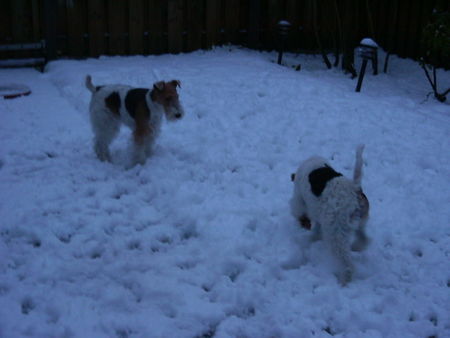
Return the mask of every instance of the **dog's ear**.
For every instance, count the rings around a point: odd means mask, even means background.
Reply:
[[[291,181],[294,182],[296,175],[297,174],[293,173],[291,175]]]
[[[164,81],[161,81],[154,83],[153,88],[159,91],[163,91],[165,87],[165,85]]]
[[[176,87],[180,87],[181,89],[181,82],[178,80],[173,80],[169,82],[172,84],[176,89]]]

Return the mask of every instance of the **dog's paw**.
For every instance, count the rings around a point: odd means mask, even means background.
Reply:
[[[367,248],[370,243],[370,239],[364,234],[366,233],[360,232],[362,233],[357,233],[357,234],[356,238],[351,247],[351,250],[354,251],[358,252],[363,251]]]
[[[301,227],[307,229],[307,230],[311,230],[311,222],[309,218],[306,216],[304,215],[300,217],[299,216],[298,220]]]
[[[345,286],[352,281],[353,275],[353,271],[351,270],[346,269],[342,274],[340,277],[340,283],[343,285],[341,286]]]
[[[101,162],[111,162],[111,157],[109,153],[110,152],[96,152],[96,154],[98,158]]]
[[[351,250],[355,252],[359,252],[364,251],[367,247],[369,243],[369,240],[367,239],[365,240],[358,240],[353,243],[351,247]]]
[[[100,161],[105,162],[111,162],[111,158],[110,153],[108,147],[104,145],[101,143],[95,143],[94,146],[94,150],[97,157]]]

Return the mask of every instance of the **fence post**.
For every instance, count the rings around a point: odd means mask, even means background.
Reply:
[[[44,34],[46,46],[46,57],[48,61],[56,59],[57,54],[56,27],[57,0],[44,0],[43,5],[44,29]]]

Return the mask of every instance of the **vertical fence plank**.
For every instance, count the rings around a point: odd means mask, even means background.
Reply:
[[[56,59],[57,55],[57,18],[58,4],[56,1],[48,0],[43,0],[43,12],[44,34],[46,42],[46,56],[47,60],[52,60]]]
[[[218,43],[219,39],[219,18],[220,4],[220,0],[207,0],[206,3],[206,47],[209,48]]]
[[[406,57],[407,53],[408,26],[409,17],[410,13],[410,0],[399,0],[399,7],[398,28],[396,36],[397,37],[396,50],[398,54],[402,57]]]
[[[70,3],[67,7],[67,17],[68,51],[68,55],[78,58],[85,56],[87,51],[85,35],[87,31],[87,7],[86,0],[77,0]]]
[[[128,16],[127,1],[123,0],[117,1],[107,1],[107,23],[109,35],[109,46],[108,50],[109,54],[114,55],[121,55],[128,54],[127,42],[127,37],[128,27],[127,22]]]
[[[239,32],[239,25],[240,11],[239,0],[229,0],[224,2],[225,10],[225,41],[229,43],[236,44],[238,43],[239,35],[238,30]]]
[[[222,45],[226,43],[226,36],[225,32],[226,20],[226,14],[225,10],[226,6],[225,2],[228,0],[220,0],[218,6],[219,6],[218,13],[218,28],[217,26],[218,38],[216,44],[217,45]]]
[[[291,24],[291,30],[290,30],[287,42],[287,46],[289,50],[295,50],[300,48],[300,32],[301,28],[300,15],[300,7],[301,3],[297,0],[287,0],[286,7],[286,17],[287,21]]]
[[[204,9],[203,4],[205,3],[201,0],[187,0],[186,4],[187,18],[187,27],[185,28],[187,32],[186,47],[186,51],[191,51],[196,50],[202,48],[202,36],[204,20],[203,19]]]
[[[379,16],[380,2],[382,1],[376,0],[367,0],[367,7],[366,9],[367,13],[365,17],[362,18],[366,18],[367,24],[367,37],[369,37],[378,42],[377,30],[378,28],[379,20]]]
[[[301,32],[302,50],[310,50],[317,49],[317,44],[314,37],[313,21],[312,16],[312,0],[303,0],[300,15],[302,28]],[[341,14],[342,16],[342,11]]]
[[[333,48],[336,41],[334,37],[334,32],[336,23],[335,12],[332,1],[335,0],[322,0],[323,6],[317,6],[318,12],[318,26],[321,42],[323,45],[326,52],[327,52]]]
[[[15,42],[29,42],[31,39],[32,33],[31,35],[30,14],[30,8],[27,0],[16,0],[14,1],[10,1],[11,5],[12,27],[12,36]]]
[[[56,51],[57,55],[67,55],[68,48],[67,47],[68,42],[67,39],[68,32],[67,31],[67,11],[66,7],[67,1],[54,1],[54,3],[56,14],[56,38],[57,38],[56,45]]]
[[[393,1],[388,0],[388,6],[389,10],[388,15],[389,13],[388,19],[389,23],[387,25],[387,33],[386,44],[387,50],[391,53],[392,53],[396,50],[395,46],[396,42],[397,29],[398,25],[399,7],[399,0],[391,0]]]
[[[380,0],[378,3],[378,14],[376,20],[375,18],[376,24],[375,32],[376,36],[377,42],[381,48],[386,49],[387,43],[386,45],[387,33],[387,27],[389,23],[388,19],[389,15],[387,3],[387,0]]]
[[[275,0],[269,0],[266,4],[265,10],[263,30],[263,34],[265,49],[269,49],[269,50],[273,49],[278,48],[277,35],[277,24],[283,16],[284,10],[283,5],[283,1]]]
[[[249,21],[248,23],[249,15],[249,0],[244,0],[246,1],[240,1],[239,4],[239,32],[238,39],[237,43],[241,45],[248,45],[248,33]]]
[[[251,48],[261,48],[261,13],[262,11],[261,6],[261,2],[258,0],[249,0],[248,19],[248,46]]]
[[[144,51],[144,5],[143,0],[129,0],[129,48],[130,54],[142,54]]]
[[[10,5],[11,1],[0,1],[0,43],[7,43],[11,42],[12,36],[11,27],[12,27],[11,23],[12,11]]]
[[[418,38],[420,35],[420,22],[421,12],[422,8],[419,0],[411,1],[410,15],[409,15],[407,36],[406,47],[406,55],[413,58],[417,58],[419,54],[419,44],[420,38]]]
[[[89,51],[89,56],[96,57],[106,52],[106,41],[105,37],[106,29],[106,8],[105,4],[103,0],[87,0],[88,8],[88,17]]]
[[[32,40],[34,41],[38,41],[42,38],[41,33],[41,28],[40,30],[41,24],[41,20],[39,8],[39,0],[33,0],[31,1],[32,21]]]
[[[425,52],[421,47],[420,43],[421,39],[421,35],[422,31],[424,28],[429,22],[431,18],[434,6],[435,5],[433,1],[426,0],[422,0],[422,8],[420,20],[420,27],[418,35],[417,41],[419,44],[419,50],[418,52],[420,56],[424,56]]]
[[[168,34],[168,53],[178,53],[182,51],[183,45],[183,38],[182,34],[183,22],[183,0],[168,0],[168,24],[167,28]]]
[[[345,0],[340,10],[342,15],[343,39],[343,58],[342,67],[347,71],[352,72],[354,65],[354,49],[358,43],[359,38],[361,33],[358,29],[360,7],[357,2],[353,2],[352,0]]]
[[[11,24],[11,10],[9,1],[0,1],[0,44],[5,44],[10,43],[16,41],[12,41]],[[0,59],[5,59],[9,57],[9,53],[0,50]]]
[[[163,39],[164,33],[163,6],[164,0],[149,0],[148,6],[149,14],[148,12],[149,24],[149,54],[159,54],[165,52],[165,44]]]

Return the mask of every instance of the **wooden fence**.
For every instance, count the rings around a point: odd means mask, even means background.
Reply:
[[[55,38],[55,56],[79,58],[112,55],[152,54],[187,52],[228,43],[259,49],[272,49],[277,46],[276,23],[281,19],[287,19],[292,25],[287,44],[288,49],[294,51],[317,51],[318,47],[315,31],[319,33],[324,49],[332,49],[336,42],[336,24],[342,24],[343,30],[352,31],[351,41],[356,44],[362,37],[371,36],[384,48],[403,57],[417,58],[420,54],[420,36],[422,28],[430,18],[433,8],[437,5],[445,6],[450,9],[449,2],[440,0],[0,0],[0,44],[38,41],[49,36]],[[1,52],[0,58],[14,57],[17,53]],[[337,22],[336,13],[340,13],[344,22]]]

